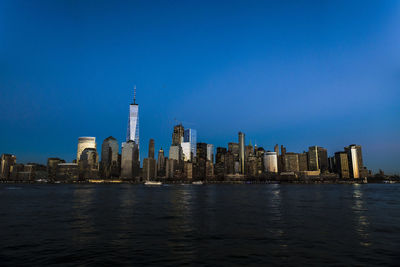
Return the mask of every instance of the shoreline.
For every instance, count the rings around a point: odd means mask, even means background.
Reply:
[[[283,180],[224,180],[226,181],[218,180],[171,180],[155,179],[154,181],[160,182],[166,185],[197,185],[192,182],[201,182],[200,186],[201,185],[214,184],[242,184],[246,185],[257,184],[305,184],[309,185],[314,184],[380,184],[395,184],[400,183],[400,179],[389,179],[391,178],[383,179],[379,179],[369,178],[371,179],[333,180],[313,179]],[[109,185],[114,184],[125,184],[140,185],[145,183],[145,181],[138,180],[136,181],[104,179],[90,179],[92,180],[72,181],[49,181],[43,180],[31,181],[0,180],[0,184],[71,184],[105,184]]]

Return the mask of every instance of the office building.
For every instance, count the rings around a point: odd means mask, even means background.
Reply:
[[[214,145],[210,144],[207,144],[207,160],[213,163],[214,161]]]
[[[10,178],[11,171],[11,167],[16,164],[16,157],[15,155],[7,154],[2,154],[0,164],[0,179],[7,180]]]
[[[99,174],[99,162],[97,150],[94,148],[87,148],[82,151],[79,161],[78,166],[79,164],[79,178],[82,179],[93,179],[98,178]]]
[[[56,179],[54,180],[61,181],[71,181],[78,180],[79,176],[79,171],[78,164],[76,163],[59,163],[57,166],[57,170]]]
[[[183,157],[183,153],[181,145],[180,144],[178,145],[174,145],[170,146],[169,155],[169,159],[176,160],[178,163],[182,161]]]
[[[154,178],[157,176],[156,171],[157,170],[156,161],[154,158],[154,140],[152,139],[150,139],[149,143],[149,147],[148,158],[145,158],[143,161],[143,177],[145,180],[149,180]]]
[[[134,141],[130,140],[130,141],[123,143],[122,147],[121,164],[121,178],[126,179],[132,179],[138,177],[140,172],[139,152],[139,148],[138,146]]]
[[[306,152],[302,153],[299,153],[298,155],[299,167],[299,171],[308,171],[308,156]]]
[[[58,164],[63,163],[65,163],[65,160],[58,158],[48,158],[47,163],[47,167],[48,179],[51,180],[56,180]]]
[[[299,172],[299,166],[298,153],[286,152],[282,155],[284,170],[286,172]]]
[[[173,159],[166,159],[166,178],[174,178],[176,167],[178,164],[177,160]]]
[[[269,151],[264,153],[264,158],[263,156],[264,164],[264,171],[268,173],[277,173],[278,171],[278,159],[277,152],[269,152]]]
[[[178,125],[174,126],[174,128],[172,136],[172,146],[179,146],[184,140],[184,128],[181,123]]]
[[[186,161],[191,161],[192,159],[192,147],[190,142],[184,142],[180,144],[182,145],[181,146],[183,155],[183,160]]]
[[[136,102],[136,85],[134,88],[134,92],[133,103],[130,104],[129,111],[128,125],[127,132],[127,136],[126,141],[134,141],[139,150],[140,146],[139,129],[139,106]]]
[[[350,177],[355,179],[360,178],[360,173],[358,155],[357,151],[357,147],[354,145],[350,145],[350,146],[345,148],[346,153],[347,151],[349,164]]]
[[[195,157],[197,153],[197,131],[193,129],[185,129],[184,132],[184,142],[189,142],[191,147],[191,160],[193,160],[192,157]]]
[[[185,162],[184,165],[184,177],[187,179],[192,179],[193,177],[193,163],[189,162]]]
[[[104,140],[102,144],[100,169],[101,177],[101,178],[105,178],[105,179],[113,177],[119,177],[120,173],[119,154],[119,146],[118,142],[114,137],[110,136]]]
[[[80,164],[79,163],[82,152],[87,148],[90,148],[97,149],[96,140],[96,138],[94,137],[79,137],[78,140],[78,145],[76,163]]]
[[[324,172],[328,171],[328,167],[329,167],[328,161],[327,150],[324,148],[316,146],[311,146],[310,148],[309,146],[308,157],[308,170],[311,171],[318,171]]]
[[[240,172],[241,174],[245,174],[245,134],[241,132],[238,133],[239,145],[239,154]]]
[[[160,177],[164,177],[165,175],[165,159],[164,150],[161,148],[158,152],[157,169],[157,175]]]
[[[343,151],[344,152],[336,152],[335,155],[335,168],[336,166],[335,172],[339,174],[341,178],[345,179],[350,178],[350,174],[349,165],[348,156],[347,152]]]

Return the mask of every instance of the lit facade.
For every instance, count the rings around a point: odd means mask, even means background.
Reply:
[[[194,129],[188,129],[184,130],[184,142],[190,142],[191,146],[191,152],[194,158],[197,154],[197,146],[196,148],[197,140],[197,131]]]
[[[272,173],[277,173],[278,171],[278,157],[276,152],[265,152],[264,155],[263,159],[264,163],[265,172]]]
[[[78,141],[77,157],[76,159],[77,163],[79,163],[82,152],[87,148],[90,148],[97,149],[96,140],[96,138],[94,137],[80,137],[79,136]]]

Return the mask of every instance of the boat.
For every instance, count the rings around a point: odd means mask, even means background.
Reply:
[[[151,186],[162,185],[162,182],[156,181],[147,181],[143,184],[146,185]]]
[[[205,184],[201,181],[195,181],[191,183],[194,185],[201,185]]]

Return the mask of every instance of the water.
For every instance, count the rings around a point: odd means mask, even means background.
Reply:
[[[9,185],[1,184],[0,189],[0,261],[2,266],[63,264],[72,266],[81,265],[93,266],[119,264],[129,265],[140,264],[169,265],[187,264],[194,265],[340,265],[398,265],[400,258],[400,185],[292,185],[177,185],[154,187],[124,184],[111,185]]]

